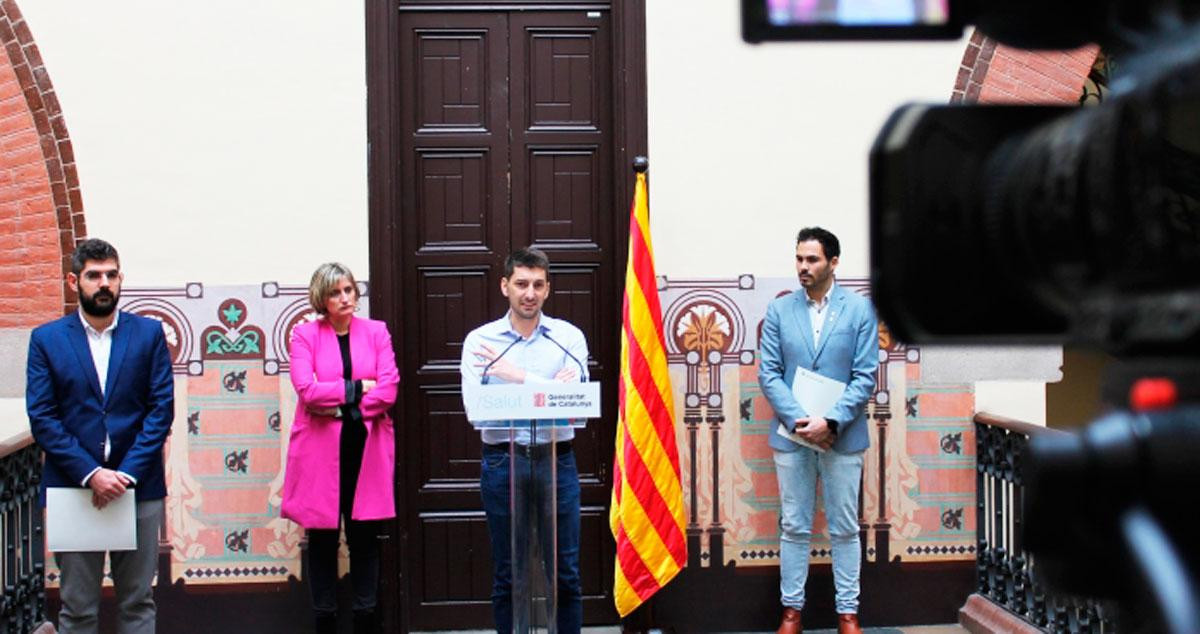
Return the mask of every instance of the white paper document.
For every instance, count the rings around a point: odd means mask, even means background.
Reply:
[[[105,551],[136,550],[136,504],[134,492],[130,490],[100,510],[92,505],[92,490],[87,488],[63,488],[53,487],[46,490],[46,536],[49,550],[53,552]]]
[[[847,384],[802,368],[797,368],[792,387],[793,395],[809,417],[820,416],[824,418],[842,396]],[[793,442],[821,452],[826,450],[805,440],[777,423],[776,433]]]

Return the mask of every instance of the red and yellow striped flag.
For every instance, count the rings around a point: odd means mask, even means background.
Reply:
[[[631,213],[629,250],[623,306],[618,419],[610,526],[617,545],[614,596],[618,612],[625,617],[678,574],[687,563],[684,511],[678,452],[675,441],[673,404],[649,228],[646,175],[638,172]]]

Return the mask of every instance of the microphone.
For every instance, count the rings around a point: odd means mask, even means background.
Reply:
[[[486,372],[497,362],[513,347],[519,342],[521,341],[521,337],[517,337],[497,356],[483,367],[481,374],[481,384],[485,385],[489,383],[489,377]]]
[[[581,382],[585,382],[587,373],[581,361],[565,347],[549,335],[548,331],[543,330],[542,335],[557,346],[569,357],[576,363],[580,370],[579,381]]]

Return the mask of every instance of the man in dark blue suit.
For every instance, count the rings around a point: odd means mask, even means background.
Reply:
[[[28,353],[26,404],[33,437],[44,451],[43,496],[46,487],[90,487],[94,506],[100,509],[124,495],[134,494],[137,508],[137,550],[110,552],[112,574],[119,607],[119,633],[154,634],[155,610],[151,586],[157,558],[158,535],[166,492],[162,451],[174,417],[172,365],[160,323],[116,310],[123,278],[116,249],[103,240],[89,239],[79,244],[72,257],[68,286],[78,294],[80,310],[34,329]],[[98,633],[98,617],[105,552],[61,552],[54,555],[61,572],[59,633]]]
[[[840,254],[840,242],[831,232],[817,227],[803,228],[797,236],[795,262],[801,290],[770,302],[760,338],[759,383],[777,418],[768,435],[776,468],[780,492],[781,574],[781,602],[785,608],[778,634],[797,634],[802,631],[800,612],[804,605],[817,484],[820,479],[831,544],[839,634],[861,634],[857,616],[859,602],[860,550],[858,501],[865,451],[869,445],[867,403],[874,390],[879,359],[877,321],[870,300],[836,284],[834,274]],[[806,411],[793,395],[792,384],[799,368],[846,384],[840,399],[826,412]],[[776,431],[775,427],[800,437],[807,445],[800,445]]]

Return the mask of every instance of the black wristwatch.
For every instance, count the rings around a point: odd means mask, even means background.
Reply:
[[[831,419],[827,419],[826,421],[829,429],[832,433],[836,435],[839,429],[839,422]]]

